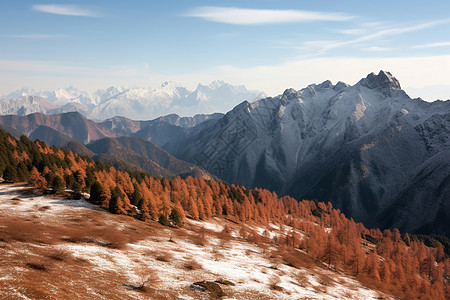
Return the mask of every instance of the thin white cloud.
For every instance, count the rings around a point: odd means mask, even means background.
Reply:
[[[440,25],[450,23],[450,19],[442,19],[444,20],[439,20],[435,21],[427,22],[411,26],[403,27],[397,27],[380,30],[372,34],[367,35],[360,38],[360,40],[370,40],[381,37],[388,36],[393,36],[405,33],[407,33],[421,30],[434,27]]]
[[[441,42],[431,43],[419,45],[414,46],[414,48],[431,48],[442,47],[446,47],[450,46],[450,41],[448,42]]]
[[[314,53],[320,55],[330,50],[354,44],[364,43],[365,42],[372,41],[391,36],[394,36],[417,31],[426,29],[434,27],[440,25],[450,23],[450,19],[443,19],[441,20],[433,21],[419,24],[411,26],[395,27],[389,28],[381,28],[370,34],[366,34],[349,40],[331,41],[308,41],[302,44],[303,47],[299,49],[304,49],[308,47],[314,47],[316,48]]]
[[[206,6],[193,9],[184,14],[185,16],[201,18],[209,21],[239,25],[251,25],[277,23],[303,22],[322,21],[345,21],[354,18],[353,16],[341,13],[316,12],[314,11],[290,10],[251,9],[232,7],[216,7]]]
[[[371,47],[367,47],[363,48],[363,50],[375,52],[382,52],[392,50],[391,48],[375,46],[369,46]]]
[[[11,38],[22,39],[34,39],[38,40],[47,39],[56,39],[65,38],[69,36],[62,34],[17,34],[15,35],[1,35],[1,37]]]
[[[98,17],[100,16],[96,13],[87,9],[74,5],[49,4],[44,4],[46,5],[35,5],[34,4],[33,9],[37,11],[47,13],[59,15],[73,16],[94,17]]]
[[[361,35],[367,32],[368,31],[362,28],[355,28],[353,29],[349,29],[337,30],[336,32],[343,34],[350,35]]]

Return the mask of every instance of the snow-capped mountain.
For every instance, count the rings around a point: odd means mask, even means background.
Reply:
[[[97,90],[93,94],[78,90],[72,87],[50,91],[39,92],[24,88],[1,98],[0,114],[15,114],[22,115],[37,112],[52,114],[73,111],[77,111],[91,119],[102,120],[118,116],[124,116],[128,118],[143,120],[150,120],[160,116],[176,113],[182,116],[192,116],[198,114],[209,114],[217,112],[226,112],[244,100],[253,101],[261,98],[265,95],[258,91],[251,91],[242,86],[233,86],[221,81],[215,81],[208,85],[199,85],[195,91],[190,91],[186,88],[173,82],[165,82],[159,87],[154,89],[144,88],[111,87],[105,90]],[[45,100],[51,106],[44,106],[39,103]]]
[[[222,118],[188,129],[164,147],[181,159],[195,163],[228,182],[254,187],[263,187],[301,199],[314,199],[331,202],[342,211],[367,225],[397,227],[410,232],[433,231],[450,235],[450,120],[450,101],[426,102],[420,99],[412,99],[402,90],[398,81],[388,72],[381,71],[378,75],[372,73],[353,86],[340,82],[334,85],[329,81],[311,85],[299,91],[289,89],[279,96],[240,104]]]
[[[46,98],[42,98],[38,96],[34,96],[24,95],[27,93],[23,92],[19,92],[17,93],[13,93],[13,98],[5,99],[0,99],[0,113],[3,115],[11,115],[13,114],[23,116],[28,114],[37,112],[42,113],[56,109],[58,106],[46,100]],[[22,97],[20,94],[24,94]]]

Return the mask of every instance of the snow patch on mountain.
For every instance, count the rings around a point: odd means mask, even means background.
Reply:
[[[176,113],[181,116],[193,116],[197,114],[209,114],[219,112],[225,112],[231,109],[237,104],[245,100],[252,101],[265,97],[261,92],[248,90],[243,86],[234,86],[221,81],[215,81],[208,85],[199,84],[196,90],[192,91],[174,82],[166,81],[156,88],[128,88],[119,86],[97,91],[90,93],[78,90],[72,87],[50,91],[37,91],[25,88],[19,90],[2,97],[0,109],[0,114],[27,114],[35,112],[48,113],[56,113],[72,111],[77,111],[89,118],[97,120],[102,120],[119,116],[141,120],[150,120],[160,116]],[[39,103],[45,101],[52,104],[49,109]],[[39,102],[33,98],[40,98]],[[33,101],[30,102],[30,96]]]

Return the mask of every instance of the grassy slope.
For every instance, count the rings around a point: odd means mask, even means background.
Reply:
[[[287,299],[308,298],[333,299],[337,298],[368,299],[380,296],[378,292],[365,288],[354,279],[330,271],[320,265],[315,264],[309,257],[296,249],[295,260],[282,248],[273,243],[273,237],[288,233],[291,228],[272,225],[264,229],[260,224],[239,225],[222,219],[214,219],[208,222],[188,221],[183,229],[166,228],[155,222],[145,223],[126,216],[114,215],[95,207],[83,200],[65,200],[61,198],[18,193],[22,186],[0,185],[0,256],[2,260],[0,267],[0,298],[7,299],[67,298],[90,299],[201,299],[209,299],[208,294],[190,289],[192,282],[204,280],[214,281],[220,278],[233,282],[236,286],[220,285],[226,294],[225,299]],[[139,284],[149,278],[145,291],[138,291],[130,288]]]

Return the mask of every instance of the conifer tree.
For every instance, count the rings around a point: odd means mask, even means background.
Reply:
[[[64,181],[63,180],[60,176],[56,175],[57,176],[54,176],[50,185],[54,192],[59,192],[64,191],[65,185]]]
[[[101,184],[97,181],[95,181],[92,185],[90,189],[90,196],[89,201],[94,204],[101,205],[105,199],[104,190]]]
[[[177,208],[173,208],[169,217],[169,219],[172,224],[173,225],[177,227],[181,227],[182,225],[182,217],[180,213]]]
[[[12,165],[7,165],[4,171],[3,172],[3,179],[7,182],[16,182],[19,180],[16,168]]]

